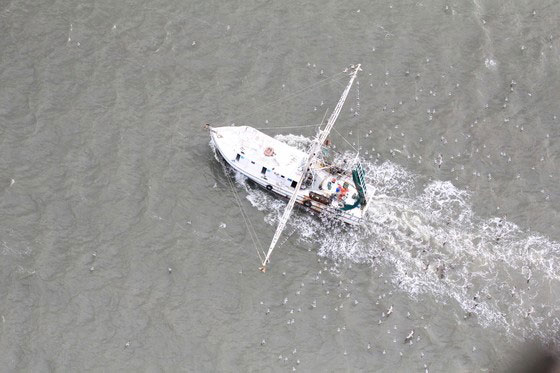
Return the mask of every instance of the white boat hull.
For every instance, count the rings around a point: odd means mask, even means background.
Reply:
[[[250,162],[254,165],[250,170],[240,153],[244,150],[244,154],[250,152],[242,146],[238,147],[237,139],[232,139],[232,136],[228,136],[228,132],[232,132],[236,127],[211,128],[211,137],[216,150],[226,162],[232,168],[269,191],[287,199],[291,197],[294,191],[288,184],[299,177],[296,168],[292,169],[293,179],[269,171],[264,174],[258,172],[259,168],[259,159]],[[298,191],[296,202],[299,204],[320,214],[325,214],[330,217],[338,219],[346,223],[354,225],[360,224],[363,220],[367,207],[363,208],[356,208],[349,211],[345,211],[332,204],[325,204],[311,198],[310,192],[320,192],[320,190],[307,189]],[[266,139],[268,136],[258,132],[263,135],[263,139],[268,141],[277,148],[283,148],[280,150],[293,152],[294,158],[298,158],[300,151],[285,144],[280,145],[277,140],[270,138],[272,140]],[[290,170],[284,169],[280,163],[277,168],[278,170],[283,169],[287,174]],[[238,127],[240,132],[243,127]],[[272,174],[267,177],[265,174]],[[257,131],[248,127],[245,127],[255,131]]]

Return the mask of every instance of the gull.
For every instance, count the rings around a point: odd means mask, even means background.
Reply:
[[[410,342],[412,339],[414,334],[414,330],[411,330],[407,337],[405,338],[404,343]]]

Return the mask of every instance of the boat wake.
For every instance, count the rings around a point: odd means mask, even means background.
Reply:
[[[496,217],[485,219],[473,214],[470,192],[456,188],[451,182],[434,181],[422,186],[417,176],[392,162],[373,163],[362,160],[369,182],[377,189],[365,224],[358,228],[345,227],[335,221],[327,224],[308,214],[295,214],[289,224],[288,230],[295,231],[299,239],[318,247],[318,254],[340,264],[348,261],[367,264],[388,275],[394,286],[414,297],[424,294],[431,295],[442,301],[454,300],[463,308],[466,317],[476,317],[482,326],[495,326],[505,329],[511,337],[520,338],[538,336],[546,338],[555,337],[560,328],[559,307],[553,301],[560,288],[560,276],[555,269],[560,267],[560,243],[552,241],[541,234],[523,231],[519,227],[503,218]],[[248,188],[248,200],[259,210],[267,212],[265,222],[275,225],[286,203],[261,190]],[[305,138],[281,136],[279,140],[302,144]],[[239,174],[237,182],[244,185],[244,179]]]

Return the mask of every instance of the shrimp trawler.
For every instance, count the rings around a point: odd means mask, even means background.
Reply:
[[[234,126],[214,127],[208,126],[215,149],[232,168],[273,193],[289,199],[267,253],[262,263],[261,271],[265,272],[271,254],[296,203],[317,212],[353,225],[360,224],[366,215],[371,199],[367,192],[373,188],[366,186],[364,171],[356,158],[350,162],[344,161],[341,165],[328,160],[327,137],[335,124],[357,74],[361,70],[359,64],[349,68],[350,80],[323,130],[319,129],[307,152],[286,144],[249,126]]]

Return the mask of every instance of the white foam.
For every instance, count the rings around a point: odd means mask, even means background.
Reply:
[[[491,69],[495,69],[497,64],[496,61],[490,58],[486,58],[485,60],[485,64],[486,68]]]
[[[473,213],[470,193],[446,181],[433,181],[423,187],[419,185],[418,177],[404,168],[389,161],[378,164],[361,160],[370,182],[377,190],[372,202],[366,224],[358,228],[348,227],[336,222],[326,222],[305,213],[296,212],[288,224],[288,231],[295,231],[298,238],[317,247],[318,254],[335,262],[352,262],[372,264],[392,273],[388,276],[394,285],[412,297],[427,293],[439,299],[453,299],[462,307],[466,315],[475,315],[483,326],[502,327],[510,336],[519,338],[537,334],[552,336],[560,330],[559,309],[553,294],[560,289],[560,276],[555,269],[560,267],[560,244],[539,234],[525,232],[513,223],[498,217],[483,219]],[[269,224],[275,225],[286,203],[259,189],[247,189],[247,198],[258,210],[268,212],[264,220]],[[276,137],[293,145],[305,146],[309,140],[293,135]],[[244,177],[237,175],[238,183],[246,186]]]

